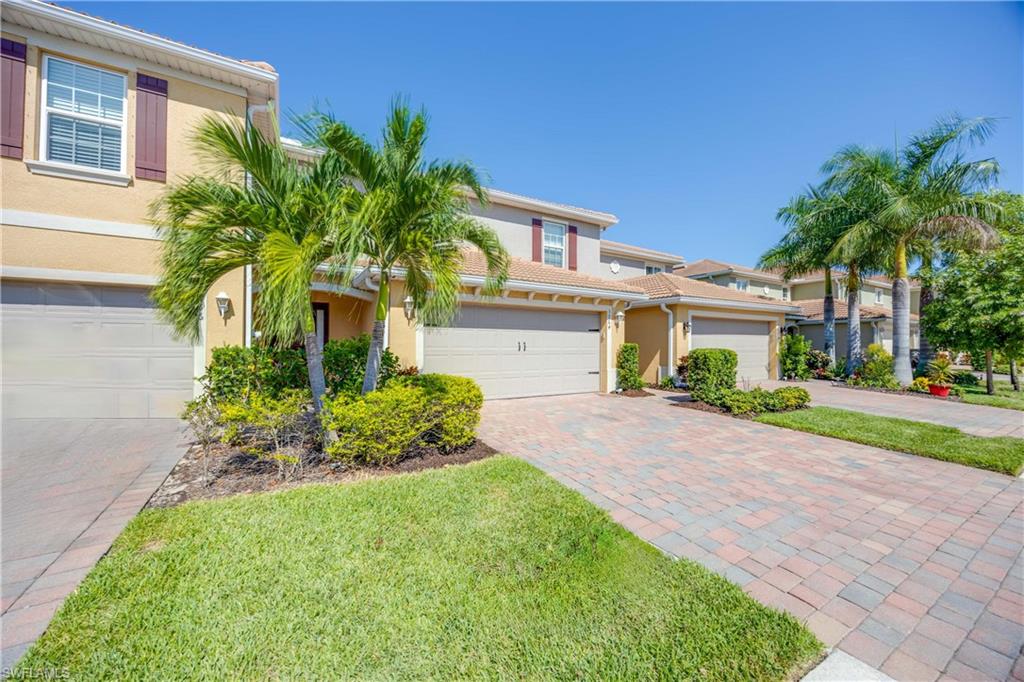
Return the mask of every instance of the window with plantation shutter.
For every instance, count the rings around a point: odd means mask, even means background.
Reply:
[[[48,56],[44,60],[42,135],[42,158],[50,162],[124,173],[126,94],[126,80],[123,75]]]
[[[165,182],[166,176],[167,100],[168,84],[166,80],[138,73],[136,92],[136,133],[135,156],[135,174],[137,178]]]

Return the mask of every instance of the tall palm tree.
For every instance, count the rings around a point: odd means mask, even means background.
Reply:
[[[194,135],[195,146],[207,173],[190,175],[169,185],[152,207],[151,218],[162,239],[162,275],[152,294],[162,315],[180,335],[198,339],[206,294],[220,277],[244,266],[253,266],[262,286],[254,318],[264,342],[286,346],[303,339],[314,408],[319,413],[325,388],[321,346],[316,336],[309,286],[317,265],[342,253],[343,242],[336,238],[345,219],[343,198],[347,188],[331,159],[320,159],[305,168],[288,156],[277,141],[268,139],[256,128],[212,115],[202,119]]]
[[[787,280],[821,270],[825,271],[823,311],[824,333],[824,350],[834,364],[836,359],[835,344],[835,314],[832,269],[838,264],[829,256],[840,231],[840,226],[835,223],[835,199],[815,187],[810,187],[805,193],[794,198],[777,212],[777,219],[790,228],[778,243],[763,254],[758,263],[759,268],[780,270]]]
[[[990,118],[969,119],[953,116],[939,122],[926,132],[912,137],[904,147],[895,151],[867,149],[853,145],[841,150],[822,167],[827,177],[823,186],[827,191],[852,192],[871,197],[878,210],[871,219],[853,224],[840,238],[837,248],[851,255],[876,248],[886,251],[894,279],[893,294],[894,368],[897,379],[904,384],[911,383],[908,262],[915,242],[927,239],[955,242],[965,248],[984,248],[996,238],[996,233],[986,221],[999,212],[999,206],[976,191],[990,184],[999,170],[994,159],[964,160],[960,150],[964,144],[982,142],[990,136],[994,125]]]
[[[370,268],[380,281],[363,389],[364,393],[376,388],[390,302],[391,282],[398,275],[404,282],[405,295],[411,299],[420,323],[433,324],[449,321],[457,309],[464,247],[478,248],[487,263],[488,276],[484,288],[485,296],[497,293],[507,277],[508,255],[495,232],[468,215],[470,195],[483,205],[488,201],[475,168],[468,163],[423,159],[428,126],[425,112],[412,113],[402,101],[394,101],[379,144],[375,146],[345,124],[321,113],[304,124],[307,134],[328,151],[325,156],[351,182],[343,191],[344,220],[336,236],[336,258],[330,262],[332,275],[347,284],[357,273],[354,263]]]

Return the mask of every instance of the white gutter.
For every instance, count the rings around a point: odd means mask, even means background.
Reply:
[[[665,303],[661,303],[660,308],[668,317],[668,353],[668,374],[665,376],[672,376],[673,372],[671,370],[675,358],[674,345],[674,313]],[[658,377],[660,383],[662,377]]]
[[[664,297],[635,303],[633,307],[659,306],[663,304],[681,304],[700,305],[741,310],[768,311],[772,312],[799,313],[799,307],[778,304],[764,303],[751,303],[721,299],[686,296],[676,296],[672,297]]]

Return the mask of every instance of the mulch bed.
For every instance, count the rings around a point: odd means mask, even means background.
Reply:
[[[631,389],[612,393],[607,395],[634,398],[652,396],[656,395],[643,389]]]
[[[758,415],[750,414],[734,414],[723,408],[692,399],[687,400],[675,401],[674,406],[727,416],[739,419],[751,420]]]
[[[420,449],[391,467],[348,465],[326,459],[305,465],[302,470],[287,480],[282,479],[274,462],[260,459],[229,445],[217,445],[211,448],[209,464],[209,484],[204,483],[201,447],[192,446],[177,464],[148,502],[146,508],[173,507],[192,500],[206,500],[242,494],[285,490],[312,483],[345,483],[371,478],[462,464],[490,457],[498,451],[478,439],[472,445],[449,454],[443,454],[433,447]]]
[[[890,389],[877,387],[861,386],[853,386],[843,382],[832,381],[833,386],[854,390],[867,391],[890,394],[902,395],[951,402],[963,402],[961,398],[952,394],[946,397],[935,396],[930,393],[925,393],[900,389]]]

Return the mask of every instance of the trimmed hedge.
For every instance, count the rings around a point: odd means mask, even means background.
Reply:
[[[618,388],[625,390],[638,390],[643,388],[644,384],[639,368],[639,346],[634,343],[623,343],[619,349],[617,357],[617,380]]]
[[[325,400],[321,418],[325,429],[336,432],[338,439],[326,445],[328,456],[347,463],[362,463],[387,466],[397,462],[416,447],[430,444],[445,452],[471,444],[474,440],[483,400],[479,387],[470,379],[446,375],[429,374],[401,378],[384,387],[360,397],[345,392]]]
[[[210,398],[216,403],[244,400],[253,394],[263,394],[272,398],[279,398],[284,391],[294,389],[308,389],[309,383],[304,348],[280,349],[259,345],[248,348],[237,346],[224,346],[213,349],[211,362],[201,380]],[[361,389],[370,343],[370,335],[364,334],[353,338],[327,341],[323,354],[324,370],[328,391],[334,394],[344,392],[358,393]],[[400,372],[398,358],[386,348],[382,353],[379,386],[383,385]]]
[[[733,414],[757,414],[765,412],[784,412],[802,408],[808,405],[811,398],[809,393],[803,387],[782,387],[772,391],[758,388],[748,391],[737,389],[717,389],[706,392],[705,397],[701,399],[705,403],[722,408]]]
[[[693,397],[704,402],[710,402],[702,396],[714,394],[719,391],[734,389],[736,384],[736,374],[738,358],[734,350],[726,349],[701,348],[690,351],[689,357],[688,381]]]

